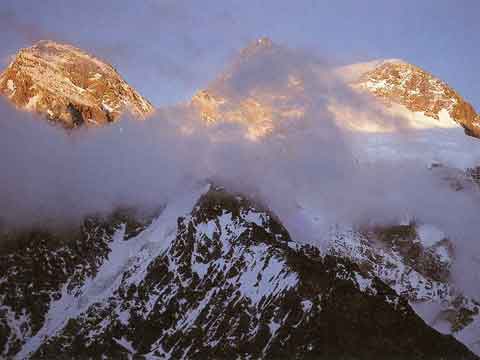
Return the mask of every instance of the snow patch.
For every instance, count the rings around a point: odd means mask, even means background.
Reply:
[[[417,227],[417,232],[419,239],[424,247],[430,247],[436,244],[445,238],[445,234],[435,226],[427,224],[423,224],[418,226]]]
[[[30,98],[29,99],[27,104],[25,105],[25,109],[30,110],[35,110],[38,102],[41,98],[41,96],[40,94],[36,94]]]
[[[450,255],[446,247],[444,246],[440,246],[435,249],[435,253],[437,254],[439,258],[442,263],[450,263],[452,260]]]
[[[114,109],[110,106],[104,102],[102,102],[102,109],[110,113],[114,111]]]
[[[10,78],[7,82],[7,88],[13,93],[11,94],[12,96],[16,89],[16,87],[14,81],[11,79]]]
[[[254,223],[259,226],[263,226],[265,218],[265,214],[257,212],[252,211],[248,211],[247,213],[242,214],[243,218],[247,221],[251,223]]]
[[[131,353],[135,353],[135,351],[131,343],[123,337],[120,339],[113,338],[114,341],[123,347],[128,351]]]
[[[305,300],[301,302],[302,308],[304,313],[306,313],[310,311],[313,305],[313,303],[309,300]]]
[[[278,294],[293,287],[299,282],[296,274],[284,270],[289,268],[286,266],[285,262],[281,261],[274,256],[267,260],[265,259],[267,246],[263,244],[252,247],[252,253],[248,255],[247,265],[245,269],[238,278],[239,289],[243,296],[248,297],[254,304],[258,304],[263,297],[270,296],[274,297]],[[259,274],[261,274],[261,280],[258,279]],[[266,267],[264,262],[267,262]]]
[[[358,273],[355,273],[355,279],[358,285],[360,290],[363,292],[365,292],[369,290],[374,292],[374,288],[372,286],[372,279],[370,278],[365,277]]]

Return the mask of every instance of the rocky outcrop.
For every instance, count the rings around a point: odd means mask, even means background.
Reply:
[[[152,105],[125,82],[112,66],[75,47],[50,41],[41,41],[32,47],[20,50],[13,60],[0,76],[0,93],[13,103],[19,109],[37,112],[47,117],[50,121],[59,123],[68,128],[83,126],[99,126],[117,120],[121,114],[127,111],[139,118],[143,118],[153,111]]]

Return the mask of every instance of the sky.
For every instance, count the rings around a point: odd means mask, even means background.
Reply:
[[[212,0],[195,1],[177,0],[103,0],[64,1],[60,0],[2,0],[0,7],[0,62],[4,67],[19,48],[28,46],[40,39],[50,39],[74,44],[110,62],[130,84],[157,106],[166,105],[189,99],[197,90],[207,86],[239,50],[255,39],[265,35],[283,45],[309,51],[330,62],[343,64],[379,58],[401,58],[417,65],[436,75],[456,89],[467,100],[480,110],[480,82],[477,61],[480,50],[477,39],[480,28],[479,18],[480,2],[476,0],[408,0],[399,1],[369,0],[364,1],[352,0],[299,0],[295,1],[273,0],[252,1]]]

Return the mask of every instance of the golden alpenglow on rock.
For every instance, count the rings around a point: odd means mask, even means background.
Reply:
[[[19,109],[36,112],[45,115],[51,122],[58,122],[68,129],[84,125],[89,126],[98,126],[115,121],[126,111],[139,118],[144,118],[153,111],[153,106],[134,89],[126,83],[112,66],[85,52],[71,45],[61,44],[51,41],[40,41],[31,47],[20,50],[5,70],[0,76],[0,92]]]
[[[260,38],[242,50],[230,65],[207,89],[197,92],[190,103],[192,107],[207,124],[213,124],[221,121],[240,124],[246,127],[246,136],[252,141],[266,136],[284,126],[288,126],[289,122],[293,122],[304,117],[306,106],[302,75],[297,69],[280,68],[274,70],[271,75],[279,78],[274,86],[262,86],[261,82],[250,81],[252,70],[264,68],[271,61],[285,57],[286,50],[274,43],[268,38]]]
[[[423,113],[426,117],[436,120],[431,123],[441,127],[450,127],[448,122],[442,120],[449,118],[464,128],[466,133],[471,136],[480,137],[480,119],[473,107],[466,101],[453,89],[447,84],[421,68],[400,60],[392,59],[369,63],[373,67],[360,74],[352,83],[353,87],[368,91],[389,104],[401,104],[413,113]],[[346,66],[344,70],[348,73],[348,67],[351,70],[355,68],[360,69],[362,64]]]

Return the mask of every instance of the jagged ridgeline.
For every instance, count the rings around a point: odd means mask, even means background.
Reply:
[[[317,248],[296,242],[273,214],[242,196],[217,187],[187,195],[176,203],[169,204],[153,222],[137,224],[134,220],[118,217],[99,222],[92,219],[86,221],[77,238],[61,241],[51,234],[38,232],[19,234],[14,246],[1,253],[1,350],[4,357],[44,359],[123,358],[187,358],[194,359],[238,357],[242,358],[355,359],[477,359],[468,349],[450,336],[440,334],[425,324],[411,308],[406,298],[400,296],[377,277],[364,271],[352,260],[340,255],[321,254]]]

